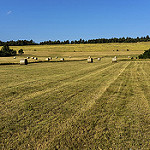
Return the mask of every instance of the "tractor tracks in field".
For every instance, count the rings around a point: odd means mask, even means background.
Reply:
[[[30,99],[52,91],[54,91],[70,83],[67,81],[71,80],[70,82],[77,78],[80,78],[80,76],[84,76],[84,75],[89,73],[94,72],[104,67],[107,67],[110,63],[107,62],[103,64],[89,68],[91,67],[85,68],[81,70],[80,69],[80,73],[76,75],[77,74],[72,75],[72,73],[75,71],[72,71],[67,74],[63,75],[64,74],[60,75],[61,74],[51,76],[46,78],[44,78],[44,83],[46,79],[47,80],[49,81],[47,82],[42,85],[42,89],[39,89],[40,84],[36,84],[37,82],[41,82],[43,81],[43,77],[42,79],[36,79],[29,81],[20,82],[15,84],[12,85],[14,86],[9,86],[9,85],[5,88],[6,87],[1,87],[3,90],[8,89],[7,94],[5,93],[7,92],[2,92],[0,95],[1,97],[6,97],[7,100],[10,97],[13,99],[12,96],[13,94],[14,93],[17,93],[14,88],[14,92],[13,93],[12,90],[11,89],[14,87],[18,90],[17,88],[21,88],[22,92],[23,90],[23,95],[21,95],[21,93],[17,95],[15,95],[15,99],[20,99],[21,97],[22,101],[24,99]],[[54,81],[52,80],[53,78],[57,77],[59,78]],[[60,80],[59,77],[59,76],[62,76]],[[29,89],[31,89],[31,92],[29,92]],[[47,87],[47,85],[49,86],[50,84],[50,87]],[[50,81],[48,80],[49,78],[50,80]],[[9,90],[11,90],[10,93]],[[3,98],[4,101],[5,98]],[[4,94],[5,96],[2,95]],[[8,95],[9,95],[11,96],[7,96]],[[10,94],[11,92],[12,94]],[[68,77],[65,77],[66,76]]]
[[[134,96],[128,105],[128,106],[132,113],[136,114],[133,119],[138,124],[137,127],[139,132],[141,132],[141,139],[144,141],[141,141],[143,146],[144,148],[144,146],[148,147],[150,131],[149,129],[150,119],[150,109],[149,100],[149,96],[145,96],[149,94],[149,90],[150,90],[147,82],[148,78],[147,80],[148,77],[142,65],[144,64],[144,62],[140,63],[140,64],[136,62],[135,61],[134,67],[132,67],[135,69],[130,72],[132,73],[131,77],[134,84],[132,86]],[[147,138],[145,139],[147,140],[143,140],[143,137]],[[149,88],[145,89],[147,88],[143,88],[147,86]]]
[[[8,105],[8,108],[11,108],[12,105],[14,105],[14,99],[15,101],[15,105],[17,108],[21,108],[24,103],[24,101],[28,101],[32,102],[33,99],[33,102],[36,97],[38,97],[37,98],[42,95],[51,95],[58,92],[62,89],[62,90],[66,87],[70,85],[70,83],[74,82],[75,85],[77,80],[78,82],[81,79],[85,79],[90,76],[101,72],[106,70],[118,64],[112,64],[107,62],[99,66],[93,67],[92,66],[92,70],[90,69],[86,69],[86,71],[77,75],[74,75],[72,78],[71,76],[66,78],[63,80],[59,80],[57,84],[49,88],[41,90],[36,91],[29,94],[23,93],[23,95],[20,95],[20,94],[16,97],[14,97],[10,96],[10,99],[7,95],[6,98],[4,98],[3,97],[2,105],[5,104],[5,106]],[[57,103],[60,105],[66,102],[67,102],[68,98],[65,100]],[[76,95],[78,93],[74,93],[69,96],[70,97],[72,97]],[[13,110],[14,114],[16,110],[16,114],[18,110],[14,109]],[[54,104],[54,107],[57,107],[58,104]],[[5,101],[7,100],[8,98],[8,101]],[[5,100],[3,99],[7,99]],[[11,111],[10,113],[12,113]],[[27,91],[28,93],[28,90]]]
[[[83,114],[87,111],[93,107],[96,101],[97,100],[101,98],[102,96],[107,90],[121,75],[126,69],[130,64],[132,62],[127,62],[129,63],[126,63],[124,67],[120,70],[119,74],[111,81],[108,82],[106,87],[102,89],[101,90],[99,93],[97,93],[95,97],[94,97],[90,100],[81,108],[72,116],[65,121],[65,123],[59,125],[59,128],[55,130],[55,137],[51,138],[52,139],[48,142],[52,142],[51,143],[61,135],[59,134],[64,134],[68,128],[71,128],[71,124],[75,123],[82,115]]]
[[[88,73],[79,74],[79,75],[72,77],[74,78],[70,77],[64,80],[60,81],[59,81],[58,85],[55,85],[55,87],[49,88],[45,90],[44,88],[44,90],[29,94],[25,99],[26,100],[48,93],[49,95],[49,91],[52,95],[55,92],[59,92],[62,87],[62,91],[65,87],[70,86],[70,83],[74,82],[75,85],[77,83],[75,82],[80,82],[80,81],[88,78],[89,77],[93,76],[102,72],[111,68],[112,67],[117,65],[118,64],[114,64],[110,65],[108,64],[110,63],[106,64],[108,63],[105,64],[108,65],[110,66],[108,66],[102,69],[98,69],[102,67],[96,67],[96,69],[88,71]],[[77,94],[72,94],[68,97],[72,97],[76,95]],[[68,81],[68,79],[71,79],[71,81]],[[62,102],[63,104],[64,102],[64,101]],[[64,100],[66,101],[68,100]]]
[[[112,64],[107,62],[106,63],[96,66],[92,66],[91,68],[91,66],[86,68],[80,69],[80,72],[84,71],[82,72],[84,73],[79,73],[78,75],[74,75],[70,74],[75,72],[74,70],[69,72],[70,73],[62,74],[57,74],[45,77],[44,76],[44,80],[47,80],[53,78],[51,79],[56,78],[62,76],[62,77],[64,76],[68,76],[70,77],[65,77],[61,79],[58,79],[55,81],[50,82],[50,84],[54,84],[52,83],[67,81],[69,79],[73,79],[81,75],[83,75],[90,72],[97,71],[95,70],[102,68],[100,67],[106,66],[110,64]],[[43,81],[43,77],[42,80],[40,77],[39,79],[37,78],[29,81],[27,80],[22,82],[21,80],[19,83],[14,84],[11,86],[12,85],[7,85],[7,87],[2,87],[3,89],[6,88],[10,88],[18,86],[18,87],[22,85],[22,86],[25,85],[31,85],[41,81]]]
[[[135,83],[136,85],[134,89],[134,90],[136,91],[134,92],[139,91],[138,95],[139,97],[140,98],[145,101],[146,105],[144,106],[149,106],[148,101],[147,97],[146,99],[146,94],[149,94],[147,93],[145,93],[144,89],[145,87],[149,87],[149,84],[147,82],[148,78],[147,80],[148,75],[143,68],[141,64],[140,63],[140,67],[139,64],[136,64],[136,75],[135,73],[136,82]],[[149,110],[149,107],[146,109]],[[135,89],[139,89],[137,90],[135,90]],[[148,92],[150,90],[146,91]],[[139,69],[141,70],[138,70]]]
[[[104,71],[105,70],[115,65],[117,64],[115,64],[105,63],[105,64],[98,66],[97,65],[95,69],[95,67],[89,70],[90,69],[86,69],[85,72],[78,74],[79,75],[74,75],[73,77],[71,76],[64,79],[58,80],[53,83],[57,83],[55,85],[51,87],[47,87],[47,89],[44,89],[32,92],[31,94],[25,94],[24,92],[24,95],[18,95],[19,97],[15,97],[15,102],[18,98],[19,104],[20,102],[20,98],[23,100],[29,100],[41,95],[45,94],[50,92],[52,94],[54,92],[58,92],[60,88],[67,86],[72,82],[75,82],[80,80],[83,79],[87,78],[89,76],[96,74],[98,72]],[[29,84],[27,83],[29,82],[25,83],[23,84]],[[22,85],[20,82],[19,85]],[[104,67],[106,68],[103,68]],[[36,83],[36,80],[35,81]],[[71,81],[68,81],[69,80]]]
[[[136,79],[137,79],[136,85],[137,83],[136,90],[137,88],[139,92],[138,94],[139,98],[137,98],[142,100],[141,107],[142,110],[144,110],[142,111],[146,113],[146,111],[148,115],[149,113],[149,120],[150,118],[150,107],[148,99],[146,96],[149,92],[150,89],[146,89],[148,86],[148,88],[150,87],[147,80],[149,80],[146,78],[150,77],[148,75],[143,68],[141,64],[139,67],[140,71],[137,71]],[[141,81],[143,85],[142,86],[141,88],[141,83],[140,85]],[[145,91],[143,90],[147,90],[147,94]],[[142,77],[142,80],[139,78]],[[139,102],[141,102],[140,100]],[[138,69],[138,66],[137,67]]]
[[[48,96],[46,95],[53,95],[53,94],[64,90],[64,88],[69,88],[71,82],[72,83],[75,85],[77,84],[75,83],[84,79],[86,79],[91,76],[97,75],[104,71],[106,71],[109,69],[118,65],[118,63],[110,64],[111,63],[106,63],[106,64],[102,66],[106,68],[97,67],[99,68],[94,69],[94,73],[91,69],[90,72],[88,74],[84,75],[82,73],[82,76],[78,75],[78,76],[74,78],[74,80],[71,79],[71,81],[60,84],[57,86],[50,88],[49,88],[45,90],[34,92],[30,94],[26,94],[20,97],[16,97],[14,98],[15,102],[15,106],[12,98],[11,101],[5,102],[6,103],[4,104],[9,106],[7,107],[12,109],[7,109],[7,114],[8,113],[13,114],[17,114],[20,109],[21,112],[24,107],[24,102],[26,102],[31,103],[35,101],[37,103],[41,101],[41,97],[39,100],[39,96],[40,98],[42,94],[43,95],[42,99],[45,99],[45,103],[45,104],[50,103],[51,103],[52,108],[51,108],[47,111],[52,111],[53,109],[58,110],[69,101],[75,96],[79,94],[79,92],[85,92],[81,90],[80,90],[77,92],[71,93],[68,95],[66,96],[68,97],[62,100],[60,96],[60,99],[52,99]],[[80,111],[86,111],[86,108],[90,107],[93,105],[93,101],[89,101],[84,108],[83,106]],[[3,112],[5,112],[6,111],[4,108]],[[38,101],[34,99],[37,98],[38,100]],[[105,65],[110,65],[106,67]],[[45,94],[47,97],[45,98]],[[100,68],[102,69],[97,69]],[[122,64],[124,64],[123,62]],[[7,108],[6,106],[5,108]],[[16,108],[13,108],[14,107]],[[77,114],[78,116],[78,113]]]

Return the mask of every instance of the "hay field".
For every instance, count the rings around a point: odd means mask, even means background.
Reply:
[[[60,45],[43,45],[23,46],[11,46],[11,48],[18,51],[19,49],[23,49],[25,53],[24,55],[15,57],[18,58],[14,60],[13,57],[1,57],[0,59],[0,63],[19,63],[20,59],[25,58],[28,56],[33,57],[31,56],[38,57],[39,59],[39,61],[41,61],[45,60],[46,57],[50,57],[50,56],[54,58],[57,56],[60,58],[61,57],[65,57],[63,58],[68,59],[69,56],[73,56],[71,57],[76,60],[79,59],[84,59],[88,57],[89,56],[91,56],[95,58],[100,57],[110,57],[117,56],[121,58],[123,57],[127,58],[127,56],[133,56],[135,57],[144,52],[144,50],[148,50],[150,47],[150,42],[143,42],[139,43],[115,43],[95,44],[80,44]],[[59,61],[57,60],[53,59],[55,60],[53,61]],[[31,60],[28,61],[32,62]],[[126,50],[129,49],[129,51]],[[0,48],[1,50],[1,46]]]
[[[126,57],[131,56],[135,57],[144,52],[144,50],[146,50],[150,48],[150,42],[142,42],[140,43],[115,43],[95,44],[80,44],[60,45],[43,45],[23,46],[11,46],[11,48],[18,51],[19,49],[23,49],[25,53],[25,54],[21,56],[17,56],[16,59],[13,59],[13,57],[6,57],[0,58],[0,64],[5,63],[19,63],[20,59],[25,58],[29,56],[32,57],[32,56],[37,57],[38,57],[38,61],[44,61],[46,57],[50,57],[50,56],[54,58],[57,56],[60,58],[63,57],[68,60],[69,56],[72,56],[72,60],[86,59],[89,56],[91,56],[95,58],[100,57],[111,57],[116,56],[120,58],[128,58]],[[53,59],[53,61],[57,61],[60,59]],[[34,61],[30,59],[29,62],[34,62]],[[129,49],[129,51],[126,50]],[[1,50],[1,46],[0,48]]]
[[[1,84],[0,89],[0,149],[13,149],[17,150],[36,149],[58,149],[62,150],[79,149],[123,149],[139,149],[148,150],[150,146],[150,75],[150,61],[118,61],[116,64],[111,62],[110,53],[113,57],[112,50],[108,51],[89,51],[85,53],[76,52],[72,59],[76,58],[78,61],[57,62],[33,63],[26,66],[14,65],[6,65],[0,66],[0,72],[1,76],[0,81]],[[91,52],[93,57],[106,56],[100,61],[95,59],[93,63],[88,63],[80,60],[87,57]],[[41,52],[40,47],[38,52],[38,47],[36,51],[29,50],[30,55],[36,55],[33,52],[37,53],[41,59],[49,55],[46,51]],[[69,51],[59,53],[56,51],[52,51],[51,55],[57,53],[69,59],[68,57],[70,53]],[[122,55],[118,54],[119,58],[128,56],[128,52],[124,52]],[[136,55],[140,50],[132,50],[136,52],[131,55]]]

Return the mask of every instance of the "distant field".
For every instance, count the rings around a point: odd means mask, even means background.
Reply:
[[[96,44],[74,44],[58,45],[47,45],[23,46],[22,48],[26,51],[33,51],[35,50],[40,51],[57,52],[75,52],[73,51],[80,52],[99,52],[108,51],[117,50],[117,49],[122,51],[126,51],[127,49],[135,51],[144,50],[146,50],[150,48],[150,42],[141,42],[137,43],[112,43]],[[13,46],[14,49],[19,50],[20,48],[20,46]]]
[[[116,63],[111,63],[111,57],[117,55],[120,59],[125,58],[129,55],[135,56],[143,52],[144,50],[149,49],[150,43],[138,43],[134,44],[117,44],[102,44],[71,45],[45,46],[36,46],[12,47],[17,50],[23,48],[26,55],[20,56],[15,61],[12,57],[8,58],[0,58],[0,62],[16,61],[17,62],[22,58],[28,55],[33,56],[37,56],[42,60],[49,56],[65,57],[69,61],[63,62],[58,62],[53,59],[54,62],[37,63],[33,63],[26,66],[22,65],[1,65],[0,68],[0,119],[0,149],[5,150],[11,149],[14,150],[38,149],[63,150],[78,149],[107,150],[111,149],[118,150],[123,150],[130,149],[135,150],[139,149],[144,150],[149,150],[150,146],[150,73],[150,61],[119,61]],[[89,55],[95,58],[103,56],[101,61],[95,59],[93,63],[88,63],[82,58],[87,58]],[[115,49],[119,49],[118,53]],[[127,48],[131,51],[126,51]]]
[[[57,56],[59,57],[63,57],[67,59],[70,57],[68,56],[72,56],[73,59],[84,59],[90,56],[97,58],[98,57],[110,57],[117,56],[121,58],[123,57],[127,58],[127,56],[135,56],[135,57],[144,52],[144,50],[148,50],[150,47],[150,42],[143,42],[139,43],[116,43],[96,44],[80,44],[60,45],[45,45],[25,46],[12,46],[11,48],[18,51],[18,50],[22,48],[24,50],[25,54],[22,56],[18,56],[16,60],[13,59],[13,57],[6,57],[0,58],[0,63],[7,63],[19,62],[21,58],[24,58],[28,56],[35,56],[39,58],[39,60],[45,60],[46,57],[50,57],[50,56],[54,58]],[[129,51],[126,50],[129,49]]]

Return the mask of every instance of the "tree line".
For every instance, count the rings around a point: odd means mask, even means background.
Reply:
[[[60,44],[83,44],[98,43],[133,43],[142,42],[146,42],[150,41],[150,38],[148,34],[146,37],[140,37],[134,38],[128,37],[124,38],[126,37],[118,38],[111,38],[109,39],[105,38],[95,39],[85,40],[83,39],[71,41],[67,40],[66,41],[62,41],[56,40],[58,41],[53,41],[49,40],[49,41],[40,42],[40,45],[45,45]]]
[[[142,42],[146,42],[150,41],[150,38],[148,34],[147,36],[143,37],[138,37],[134,38],[128,37],[124,38],[126,37],[118,38],[109,38],[111,39],[104,38],[94,39],[86,40],[82,39],[69,41],[70,40],[66,40],[62,41],[58,40],[52,41],[52,40],[40,42],[41,43],[36,43],[32,40],[29,41],[27,40],[10,41],[4,42],[0,41],[0,46],[8,45],[11,46],[16,46],[33,45],[46,45],[67,44],[82,44],[99,43],[133,43]]]
[[[8,45],[9,46],[19,46],[32,45],[36,45],[38,44],[33,41],[34,40],[27,41],[29,40],[19,40],[15,41],[11,40],[11,41],[4,42],[0,41],[0,46]]]

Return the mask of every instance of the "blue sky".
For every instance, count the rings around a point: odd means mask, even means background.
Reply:
[[[36,42],[51,40],[77,40],[81,38],[86,40],[91,39],[101,38],[124,37],[138,37],[149,35],[150,31],[150,0],[0,0],[0,40],[3,41],[23,39],[29,40],[32,39]]]

